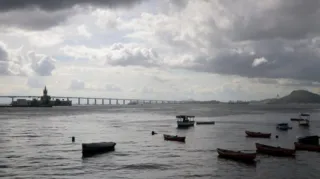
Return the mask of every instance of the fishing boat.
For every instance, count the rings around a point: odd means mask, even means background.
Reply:
[[[253,161],[256,157],[256,153],[246,153],[239,151],[235,151],[223,149],[217,148],[217,151],[220,157],[227,158],[235,160],[246,161]]]
[[[164,140],[177,141],[181,142],[185,142],[186,137],[179,136],[175,135],[177,136],[165,134],[162,136],[164,136]]]
[[[263,138],[270,138],[271,137],[271,133],[263,133],[259,132],[245,131],[245,132],[247,135],[247,137]]]
[[[278,124],[277,125],[277,129],[282,130],[288,130],[293,128],[289,126],[288,123],[280,123]]]
[[[206,125],[215,124],[215,121],[197,121],[196,124],[199,125]]]
[[[294,149],[290,149],[278,147],[271,146],[258,143],[256,143],[257,152],[260,153],[261,153],[277,156],[295,156],[295,151]]]
[[[289,120],[294,121],[299,121],[297,122],[305,120],[304,117],[310,117],[310,114],[302,113],[299,115],[299,118],[292,118]]]
[[[195,122],[194,120],[195,116],[183,115],[178,115],[177,117],[176,115],[177,123],[178,128],[184,128],[193,127]]]
[[[116,143],[114,142],[100,142],[98,143],[83,143],[82,146],[82,151],[83,157],[87,157],[92,156],[98,154],[105,153],[110,151],[114,151]]]
[[[320,136],[315,135],[314,136],[310,136],[300,137],[298,138],[298,142],[296,142],[294,143],[295,147],[296,150],[300,150],[315,151],[320,152],[319,137]]]
[[[294,142],[295,148],[295,150],[302,150],[311,151],[320,152],[320,145],[315,145],[305,144],[297,142]]]

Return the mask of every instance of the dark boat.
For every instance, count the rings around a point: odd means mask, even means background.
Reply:
[[[245,131],[245,132],[247,135],[247,137],[263,138],[270,138],[271,137],[271,133],[263,133],[259,132]]]
[[[178,115],[177,117],[176,115],[177,123],[177,127],[180,128],[186,128],[193,127],[195,122],[194,120],[195,116],[185,115]]]
[[[217,151],[220,157],[227,158],[235,160],[246,161],[253,161],[256,157],[256,153],[246,153],[239,151],[235,151],[223,149],[217,148]]]
[[[215,122],[213,121],[197,121],[196,124],[199,125],[204,125],[211,124],[215,124]]]
[[[295,147],[296,150],[300,150],[315,151],[320,152],[319,137],[320,136],[315,135],[314,136],[310,136],[300,137],[298,138],[298,142],[296,142],[294,143]]]
[[[295,148],[295,150],[302,150],[311,151],[320,152],[320,145],[302,144],[304,143],[294,142]]]
[[[291,129],[293,128],[289,126],[288,123],[280,123],[278,124],[277,125],[277,129],[286,131],[290,129]]]
[[[163,137],[164,135],[164,140],[177,141],[181,142],[185,142],[186,137],[177,136],[164,134]]]
[[[89,157],[98,154],[107,153],[105,152],[114,151],[115,149],[116,142],[100,142],[98,143],[83,143],[82,146],[82,153],[83,157]]]
[[[299,115],[299,118],[292,118],[289,120],[294,121],[299,121],[297,122],[302,121],[306,120],[302,117],[310,117],[310,114],[302,113]]]
[[[290,149],[278,147],[271,146],[258,143],[256,143],[257,152],[260,153],[261,153],[277,156],[295,156],[295,151],[294,149]]]

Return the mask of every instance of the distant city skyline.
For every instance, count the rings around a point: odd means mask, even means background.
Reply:
[[[217,100],[221,101],[238,100],[256,100],[283,96],[297,89],[305,89],[316,93],[320,92],[319,70],[320,64],[319,40],[320,24],[316,23],[320,17],[320,3],[316,1],[307,2],[300,0],[294,1],[268,0],[263,2],[247,0],[238,1],[202,0],[165,0],[161,1],[151,0],[113,0],[109,1],[93,0],[89,1],[71,0],[58,2],[29,0],[20,4],[16,1],[0,2],[0,95],[41,95],[42,89],[46,84],[50,95],[61,96],[73,96],[127,98],[187,100]]]

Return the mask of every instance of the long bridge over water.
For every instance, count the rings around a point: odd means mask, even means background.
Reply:
[[[116,105],[120,105],[120,104],[124,105],[128,102],[134,103],[133,102],[140,104],[179,104],[184,103],[183,101],[167,100],[160,100],[140,99],[134,99],[114,98],[94,97],[78,97],[58,96],[51,96],[51,99],[54,100],[58,99],[61,100],[70,100],[74,99],[77,101],[77,105],[97,105],[99,104],[97,102],[101,101],[100,105],[110,105],[115,104],[111,102],[115,102]],[[39,99],[42,97],[40,96],[19,96],[16,95],[12,96],[0,96],[0,98],[10,98],[12,99],[12,103],[15,99],[23,99],[27,98],[34,99]],[[82,100],[86,100],[86,103],[82,104],[81,102]],[[93,100],[95,102],[92,104],[89,102]]]

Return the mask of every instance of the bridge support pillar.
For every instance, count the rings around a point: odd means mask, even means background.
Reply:
[[[117,98],[116,101],[116,105],[119,105],[119,102]]]
[[[127,104],[126,103],[126,100],[123,100],[123,105]]]
[[[102,99],[102,105],[104,105],[104,99]]]
[[[109,99],[109,105],[111,105],[111,99]]]
[[[82,104],[80,102],[80,98],[78,98],[78,105]]]
[[[95,99],[95,106],[97,103],[97,99],[95,97],[94,101]]]
[[[87,105],[89,105],[89,98],[87,98]]]

